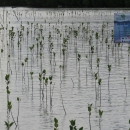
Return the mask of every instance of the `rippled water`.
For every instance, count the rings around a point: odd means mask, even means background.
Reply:
[[[12,111],[16,120],[18,110],[17,107],[18,105],[16,100],[19,96],[21,99],[20,105],[19,126],[19,130],[52,130],[54,122],[53,121],[55,117],[59,120],[59,130],[65,130],[69,129],[69,120],[76,119],[76,124],[78,128],[83,126],[85,130],[89,130],[89,121],[88,104],[92,103],[91,124],[92,130],[96,130],[100,129],[105,130],[125,130],[129,128],[130,106],[130,99],[129,95],[130,91],[130,77],[128,63],[128,43],[115,46],[115,45],[111,40],[111,30],[113,30],[113,25],[114,13],[119,12],[130,12],[129,10],[111,10],[105,9],[107,10],[67,9],[49,9],[7,8],[0,8],[1,29],[4,25],[4,30],[0,29],[0,49],[4,49],[4,52],[0,54],[0,74],[1,72],[0,81],[1,85],[0,92],[0,126],[2,130],[5,130],[4,121],[7,120],[6,91],[5,76],[8,72],[11,75],[10,80],[10,88],[11,92],[10,97],[13,106]],[[40,98],[39,74],[41,71],[41,61],[39,55],[37,59],[37,43],[36,38],[38,37],[40,26],[43,30],[44,40],[40,39],[44,43],[42,51],[42,70],[46,68],[47,76],[53,75],[52,86],[52,109],[50,106],[50,86],[48,83],[47,92],[48,100],[46,106],[46,94],[43,102]],[[100,58],[99,76],[102,80],[101,87],[101,108],[100,105],[100,96],[96,101],[95,92],[95,82],[94,75],[98,70],[96,61],[98,57]],[[62,49],[63,39],[68,35],[71,37],[68,41],[68,49],[65,64],[66,65],[64,70],[58,67],[63,64],[63,57],[61,49]],[[54,58],[52,54],[52,65],[50,64],[49,41],[48,42],[49,32],[51,32],[53,46],[53,52],[57,52],[55,59],[56,65],[54,65]],[[94,47],[94,52],[92,60],[92,70],[89,62],[91,58],[91,53],[89,56],[89,42],[90,34],[92,37],[92,30],[94,31],[92,44]],[[21,43],[21,53],[18,49],[18,35],[17,30],[21,30],[21,20],[24,27],[23,36]],[[9,40],[9,31],[13,25],[14,31],[16,35],[13,42],[14,48],[11,46],[11,42]],[[77,31],[79,26],[79,33],[77,39],[77,51],[76,48],[76,39],[73,34],[68,33],[69,27]],[[99,31],[100,38],[98,41],[98,56],[97,55],[95,33]],[[106,45],[105,40],[108,36],[108,44],[110,45],[109,54],[109,64],[108,61],[108,56],[106,52]],[[108,64],[112,65],[110,76],[109,91],[108,90]],[[28,67],[27,65],[22,68],[21,64],[28,55]],[[98,111],[99,109],[103,110],[103,115],[99,126],[99,116]],[[102,42],[101,30],[103,22],[106,26],[104,32],[103,40]],[[85,34],[82,30],[82,22],[84,22],[83,27],[88,27],[89,33]],[[77,60],[77,54],[81,54],[80,69],[80,75],[79,72],[79,64]],[[30,76],[30,71],[33,71],[33,95],[32,92],[32,82]],[[33,44],[35,45],[33,54],[33,58],[29,49]],[[55,28],[59,29],[62,36],[61,36],[56,32]],[[34,35],[34,27],[38,22],[38,26]],[[127,97],[124,82],[124,77],[126,77],[125,81],[127,90]],[[66,116],[63,109],[62,100],[62,98],[66,112]],[[29,36],[27,37],[27,28],[29,28]],[[96,86],[98,89],[98,83],[96,80]],[[33,59],[32,64],[32,68],[31,65],[31,58]],[[31,31],[31,22],[32,26],[32,34]],[[11,58],[7,58],[9,54]],[[85,58],[87,54],[89,58]],[[9,64],[6,63],[10,60]],[[28,46],[27,44],[27,40],[28,38]],[[12,120],[11,116],[9,120]],[[26,23],[29,22],[29,25]],[[90,25],[87,23],[90,22]],[[25,71],[25,75],[23,75]],[[46,92],[45,88],[44,92]],[[14,129],[13,125],[12,129]],[[107,26],[108,21],[108,28]]]

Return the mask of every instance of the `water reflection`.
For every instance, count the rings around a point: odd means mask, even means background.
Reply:
[[[89,125],[87,106],[88,104],[92,103],[93,105],[91,117],[91,126],[93,130],[101,129],[105,130],[116,129],[124,129],[126,128],[129,115],[129,88],[130,76],[129,71],[128,44],[114,44],[111,35],[113,28],[113,14],[116,12],[129,12],[129,10],[82,10],[74,10],[77,12],[73,14],[71,9],[61,9],[57,10],[49,9],[30,9],[16,8],[18,9],[5,8],[8,12],[8,17],[4,16],[5,17],[2,21],[7,29],[8,30],[0,30],[0,36],[1,42],[0,49],[4,50],[0,58],[0,69],[1,77],[0,75],[1,86],[0,93],[1,91],[0,99],[1,105],[0,109],[1,123],[1,129],[4,129],[4,117],[6,117],[6,111],[5,96],[5,87],[4,77],[7,72],[11,75],[11,99],[13,103],[13,111],[14,115],[17,115],[16,97],[19,96],[21,99],[20,106],[19,125],[19,129],[25,129],[40,130],[44,129],[49,130],[53,129],[53,121],[55,116],[59,121],[59,128],[63,130],[69,129],[69,120],[73,119],[77,119],[77,127],[82,126],[87,130]],[[44,69],[46,70],[45,78],[53,76],[52,84],[50,87],[50,82],[48,78],[48,84],[46,86],[42,76],[42,82],[39,81],[39,73],[41,74]],[[10,29],[14,26],[15,37],[12,43],[7,34]],[[102,79],[101,85],[98,85],[98,80],[95,81],[94,73],[98,72],[98,78]],[[18,31],[21,31],[23,36],[19,45]],[[104,111],[102,118],[99,118],[99,109]],[[108,64],[112,65],[111,72],[109,76],[108,69]],[[99,38],[98,43],[95,37],[95,33],[99,32]],[[102,36],[102,27],[103,23],[106,27]],[[76,38],[74,35],[74,31],[78,29],[78,34]],[[94,46],[94,51],[93,56],[91,53],[91,46]],[[97,58],[100,58],[99,68],[97,66]],[[78,59],[78,54],[82,55],[80,61]],[[67,40],[67,44],[63,46],[64,40]],[[32,80],[30,72],[34,72]],[[3,12],[2,7],[0,13],[2,17]],[[64,57],[63,53],[63,49],[66,49]],[[34,45],[32,52],[29,48],[33,46]],[[28,58],[28,62],[25,63],[25,58]],[[126,77],[125,83],[124,85],[123,78]],[[106,38],[108,38],[108,43],[105,43]],[[25,66],[20,65],[23,61]],[[91,36],[93,41],[89,41]],[[37,42],[36,38],[41,39]],[[41,43],[43,43],[42,47],[40,50]],[[29,35],[26,34],[29,29]],[[64,12],[64,16],[62,15],[62,11]],[[127,89],[127,96],[126,93],[126,87]]]

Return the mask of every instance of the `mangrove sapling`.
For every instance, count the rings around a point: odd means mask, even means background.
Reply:
[[[40,100],[41,98],[41,91],[42,79],[42,74],[39,73],[39,77],[40,85]]]
[[[15,123],[13,122],[10,123],[9,119],[12,107],[11,101],[9,102],[8,103],[8,113],[9,111],[8,115],[7,119],[8,118],[6,122],[5,120],[5,125],[7,129],[8,130],[10,130],[11,126]]]
[[[17,45],[18,43],[18,62],[20,58],[19,59],[20,55],[19,57],[20,45],[20,41],[18,41]]]
[[[74,44],[76,56],[76,67],[77,67],[77,41],[78,31],[76,30],[74,30],[74,36],[76,40],[75,42],[74,40]],[[76,68],[76,69],[77,69],[77,68]]]
[[[42,37],[42,41],[40,41],[40,51],[41,53],[44,48],[43,47],[44,44],[42,43],[44,39],[43,35]]]
[[[108,65],[109,63],[109,53],[110,45],[108,45]]]
[[[89,122],[90,130],[91,130],[91,123],[90,119],[92,108],[92,104],[88,104],[88,108],[89,116]]]
[[[96,85],[96,81],[98,78],[98,73],[94,73],[95,81],[95,90],[96,100],[97,98],[97,94]]]
[[[63,59],[63,71],[65,67],[65,49],[62,49]]]
[[[95,35],[96,39],[96,46],[97,56],[98,58],[98,43],[99,35],[97,31]]]
[[[27,68],[28,66],[28,57],[24,59],[25,65],[26,68],[26,62],[27,64]]]
[[[8,55],[8,60],[7,67],[7,71],[9,74],[10,62],[10,55]]]
[[[27,58],[28,56],[28,39],[29,33],[29,29],[27,27]]]
[[[30,72],[32,83],[32,96],[33,94],[33,74],[35,73],[31,72]]]
[[[82,55],[78,54],[78,58],[79,66],[79,78],[80,76],[80,64],[81,56]]]
[[[21,63],[22,67],[22,84],[23,84],[23,77],[24,79],[23,71],[24,63],[23,62]],[[22,85],[22,86],[23,86],[23,85]]]
[[[40,55],[41,65],[40,67],[42,72],[42,53],[40,51]]]
[[[50,84],[50,104],[52,107],[52,99],[51,92],[52,94],[51,90],[52,80],[52,76],[49,76]]]
[[[27,64],[27,68],[28,66],[28,57],[24,59],[25,63],[25,67],[26,67],[26,62]],[[29,89],[29,75],[27,70],[28,80],[28,91]],[[25,68],[23,69],[25,70]]]
[[[76,120],[70,120],[70,130],[78,130],[76,127]],[[79,129],[79,130],[83,130],[83,127],[82,127],[80,128]]]
[[[53,52],[54,60],[54,62],[53,62],[56,67],[55,55],[57,55],[55,54],[57,53]]]
[[[37,61],[38,59],[38,55],[39,45],[39,41],[38,43],[39,38],[36,38],[37,44],[36,43],[37,47]]]
[[[7,74],[6,73],[5,80],[7,87],[6,86],[7,94],[7,109],[8,107],[9,97],[10,91],[9,90],[9,86],[8,86],[10,82],[10,76],[11,75]],[[8,111],[7,110],[7,112],[8,112]]]
[[[94,46],[91,46],[91,70],[92,68],[92,58],[94,51]]]
[[[99,117],[101,118],[103,113],[104,112],[99,109]]]
[[[9,120],[9,116],[10,110],[12,107],[11,102],[9,102],[9,95],[10,93],[9,86],[8,86],[10,82],[9,79],[9,78],[10,77],[8,73],[5,77],[5,80],[7,85],[6,89],[7,95],[7,116],[8,118],[7,123],[5,120],[5,124],[7,128],[7,130],[9,130],[11,126],[12,126],[14,122],[10,123]]]
[[[45,78],[45,82],[46,90],[46,109],[47,107],[47,90],[48,78]]]
[[[5,50],[1,49],[1,54],[3,57],[3,51]]]
[[[98,72],[98,77],[99,75],[99,68],[100,58],[97,58],[97,62]]]
[[[15,124],[17,128],[17,125],[14,119],[11,109],[12,109],[12,105],[10,100],[9,99],[10,92],[9,87],[10,80],[10,76],[11,75],[7,74],[6,73],[5,80],[7,87],[6,86],[7,97],[7,121],[5,121],[5,125],[7,129],[8,130],[10,130],[11,126],[15,123]],[[13,120],[14,121],[10,123],[9,119],[10,115],[11,114]]]
[[[98,84],[100,88],[100,108],[101,106],[101,85],[102,79],[99,78],[98,80]]]
[[[105,39],[106,47],[106,59],[107,57],[107,48],[108,38]]]
[[[76,40],[76,42],[74,42],[75,44],[76,49],[77,47],[77,42],[78,31],[76,30],[74,30],[74,36]]]
[[[61,80],[61,73],[62,65],[59,66],[60,70],[60,82]]]
[[[124,83],[126,92],[126,96],[127,96],[127,92],[126,83],[125,84],[126,77],[124,77]]]
[[[44,100],[44,88],[45,78],[46,72],[45,68],[42,72],[43,76],[43,83],[42,96],[42,100]],[[41,91],[41,90],[40,89],[40,91]],[[41,98],[41,97],[40,96],[40,98]]]
[[[56,118],[54,118],[54,130],[58,130],[58,119]]]
[[[112,56],[114,56],[114,43],[112,46],[114,36],[113,29],[111,32],[111,36],[112,40],[111,40],[112,52]]]
[[[104,30],[105,26],[103,22],[102,29],[102,48],[103,46],[103,41],[104,35],[103,37],[104,33]]]
[[[53,47],[53,43],[50,43],[49,51],[50,53],[50,64],[52,64],[52,53]]]
[[[21,100],[18,96],[17,98],[18,104],[18,110],[17,121],[17,125],[18,127],[18,122],[19,114],[19,110],[20,104],[19,104]]]
[[[108,79],[108,92],[109,90],[109,85],[110,75],[111,69],[111,65],[108,64],[108,70],[109,74]]]
[[[33,57],[33,53],[34,43],[30,48],[29,46],[31,53],[31,72],[32,70],[32,65]]]
[[[104,112],[99,109],[99,126],[101,130],[101,124],[100,126],[101,118],[103,113]]]

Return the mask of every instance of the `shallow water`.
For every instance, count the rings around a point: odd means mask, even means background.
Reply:
[[[92,103],[91,124],[92,130],[96,130],[100,129],[105,130],[125,130],[129,128],[129,123],[130,111],[129,109],[130,105],[129,101],[130,99],[129,95],[130,91],[129,85],[130,81],[130,76],[128,64],[128,44],[121,44],[120,47],[115,47],[113,42],[111,42],[111,31],[113,28],[114,13],[119,12],[130,12],[129,10],[96,10],[78,9],[74,10],[70,9],[51,9],[11,8],[0,8],[1,24],[8,29],[6,30],[0,30],[0,49],[5,50],[0,56],[0,82],[1,86],[0,91],[0,125],[2,130],[5,130],[4,122],[7,116],[5,75],[9,72],[11,76],[10,81],[10,88],[11,92],[10,97],[13,106],[12,111],[16,120],[17,116],[17,97],[21,98],[20,104],[19,127],[20,130],[43,130],[41,129],[52,130],[54,122],[53,121],[55,117],[59,120],[59,130],[65,130],[69,129],[69,120],[76,119],[76,124],[78,128],[83,126],[85,130],[89,130],[89,121],[88,104]],[[39,56],[37,57],[37,43],[35,39],[37,38],[38,30],[37,28],[34,35],[34,27],[33,25],[31,34],[31,24],[28,25],[27,22],[34,23],[35,27],[38,22],[38,29],[42,24],[44,40],[44,44],[42,52],[43,53],[42,60],[42,70],[46,68],[47,76],[53,75],[52,86],[53,95],[52,98],[52,109],[50,106],[50,86],[49,83],[47,89],[48,93],[47,96],[48,101],[46,106],[46,92],[45,94],[44,103],[40,98],[39,73],[42,71],[40,66],[41,62]],[[101,103],[101,108],[99,97],[96,101],[95,92],[95,82],[93,73],[98,71],[96,60],[98,56],[100,59],[99,75],[102,80],[101,87],[102,88],[101,92],[102,96]],[[83,26],[88,28],[94,31],[93,38],[94,52],[92,60],[92,71],[89,62],[91,55],[89,55],[89,43],[88,39],[90,38],[91,32],[85,35],[81,29],[82,22],[84,22]],[[61,69],[61,75],[59,66],[63,64],[63,56],[61,51],[60,53],[60,46],[62,49],[63,38],[67,36],[68,34],[71,38],[68,42],[68,51],[65,62],[66,66],[64,70]],[[52,65],[50,64],[49,41],[48,42],[49,32],[51,32],[52,40],[50,41],[54,43],[53,52],[57,52],[55,57],[56,65],[53,65],[54,57],[52,59]],[[103,22],[106,26],[108,21],[108,26],[104,30],[104,38],[102,43],[102,36],[98,43],[98,55],[97,57],[95,34],[97,31],[101,37],[101,29]],[[21,20],[24,27],[23,36],[21,44],[21,54],[18,48],[18,43],[17,30],[21,30]],[[14,39],[14,49],[10,46],[6,47],[8,42],[11,46],[8,33],[12,26],[14,27],[14,31],[16,35]],[[76,40],[72,34],[69,35],[67,31],[71,26],[73,30],[77,30],[80,25],[77,41],[77,53],[75,53],[75,46]],[[108,44],[110,44],[109,55],[109,64],[108,61],[108,57],[106,54],[106,45],[105,40],[108,36]],[[112,64],[110,75],[109,92],[108,89],[108,77],[109,75],[107,65]],[[21,64],[27,56],[28,53],[28,66],[22,68]],[[80,76],[79,73],[79,65],[78,60],[76,63],[76,54],[81,54],[80,69]],[[99,121],[98,111],[99,109],[103,110],[103,115],[101,119],[100,126]],[[32,46],[33,44],[35,45],[33,54],[33,58],[28,47]],[[30,71],[33,71],[33,95],[32,92],[32,82],[30,76]],[[61,37],[56,33],[55,28],[59,29],[62,35]],[[64,113],[62,102],[62,97],[64,105],[67,114]],[[127,97],[125,89],[124,77],[126,77],[125,81],[127,90]],[[27,28],[29,28],[29,36],[27,37]],[[10,62],[10,68],[7,64],[8,59]],[[114,45],[114,53],[111,52]],[[31,65],[31,58],[33,59],[32,66]],[[98,87],[98,83],[96,80],[96,87]],[[10,59],[7,57],[10,53]],[[90,26],[86,23],[90,22]],[[14,125],[11,129],[15,129]],[[88,58],[85,57],[87,53]],[[28,38],[28,46],[27,44],[27,40]],[[25,75],[23,76],[24,71]],[[11,116],[10,119],[12,121]]]

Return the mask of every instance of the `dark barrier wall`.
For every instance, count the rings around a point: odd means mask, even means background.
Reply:
[[[0,6],[19,6],[34,7],[56,7],[60,6],[61,7],[98,7],[96,8],[101,7],[99,8],[108,7],[130,7],[130,0],[0,0]]]

